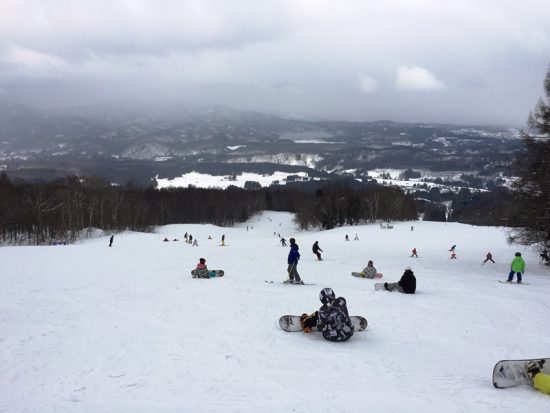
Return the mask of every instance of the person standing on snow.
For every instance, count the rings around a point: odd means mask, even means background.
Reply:
[[[109,247],[112,247],[114,239],[114,235],[111,235],[109,243]]]
[[[319,247],[318,242],[319,241],[315,241],[315,242],[312,247],[312,249],[313,253],[317,255],[318,260],[322,260],[321,255],[319,251],[323,252],[323,250]]]
[[[294,238],[289,238],[290,245],[290,249],[287,260],[288,266],[287,271],[289,278],[285,283],[298,284],[304,284],[300,277],[297,270],[297,266],[300,256],[299,247]]]
[[[312,328],[316,326],[326,340],[337,342],[345,341],[352,337],[354,333],[354,328],[349,315],[345,298],[341,297],[336,298],[334,291],[330,288],[324,288],[319,295],[322,305],[320,309],[310,315],[304,314],[301,316],[300,321],[304,332],[309,333]]]
[[[486,256],[486,258],[484,262],[483,263],[483,264],[487,262],[488,261],[490,261],[494,263],[496,262],[492,259],[492,255],[491,252],[488,252]]]
[[[522,281],[522,275],[525,271],[525,262],[521,256],[521,253],[517,252],[515,253],[515,257],[513,260],[511,264],[511,272],[510,272],[508,277],[507,282],[512,282],[515,273],[516,275],[517,273],[517,283],[521,283]]]
[[[418,258],[417,252],[416,248],[413,248],[411,257],[415,257]]]

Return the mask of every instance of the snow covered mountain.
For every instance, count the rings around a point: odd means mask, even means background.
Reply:
[[[0,247],[0,365],[0,412],[176,412],[441,412],[491,412],[545,411],[549,398],[527,386],[501,390],[494,389],[491,380],[492,366],[500,359],[548,357],[550,337],[546,330],[550,281],[547,268],[538,264],[538,252],[506,243],[506,229],[418,221],[393,224],[393,229],[382,229],[377,225],[343,227],[328,231],[305,232],[296,230],[289,213],[266,212],[230,229],[206,225],[176,225],[157,228],[155,233],[115,233],[113,248],[108,248],[109,233],[73,245],[45,247]],[[278,328],[279,315],[307,313],[319,308],[318,292],[327,285],[346,298],[350,313],[368,317],[369,328],[344,343],[327,342],[319,334],[287,333]],[[352,278],[349,273],[361,270],[370,258],[384,277],[381,281],[396,281],[409,265],[417,276],[417,295],[373,291],[374,280]],[[287,248],[280,246],[278,235],[296,238],[302,255],[298,268],[303,279],[315,286],[265,284],[264,280],[285,280]],[[526,285],[502,285],[515,251],[521,251],[527,263]],[[225,269],[225,277],[214,279],[191,279],[190,271],[202,256],[210,269]],[[184,233],[191,233],[200,243],[196,248],[182,242]],[[324,260],[318,262],[310,248],[318,240]],[[481,264],[487,252],[491,251],[496,263]],[[456,244],[457,260],[450,260],[449,246]],[[410,258],[411,248],[416,247],[420,258]],[[227,247],[218,246],[224,233]],[[161,242],[164,237],[181,241]]]

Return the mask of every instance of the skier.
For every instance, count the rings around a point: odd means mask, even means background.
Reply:
[[[345,238],[346,239],[344,240],[349,241],[349,237],[346,233]]]
[[[407,294],[414,294],[416,289],[416,279],[412,271],[410,266],[406,267],[403,275],[399,281],[394,283],[384,283],[385,290],[392,291],[396,289],[400,292]]]
[[[373,265],[373,261],[371,260],[369,260],[367,266],[368,267],[365,267],[361,273],[363,278],[368,278],[372,279],[375,278],[375,275],[377,272],[376,268]]]
[[[309,333],[312,327],[317,326],[318,330],[322,332],[324,338],[329,341],[340,342],[348,340],[354,333],[354,329],[349,316],[345,298],[341,297],[336,298],[334,292],[331,288],[324,288],[319,295],[322,305],[320,309],[310,315],[304,313],[300,319],[304,332]]]
[[[296,243],[294,238],[289,238],[290,245],[290,249],[287,260],[288,264],[287,272],[289,277],[289,279],[283,282],[294,284],[304,284],[300,277],[297,271],[297,266],[300,256],[299,247]]]
[[[483,264],[487,262],[488,261],[490,261],[494,263],[496,262],[492,259],[492,255],[491,252],[489,252],[486,254],[486,258],[484,262],[483,263]]]
[[[452,246],[449,250],[450,252],[454,252],[456,247],[456,244]]]
[[[517,273],[517,283],[521,283],[522,281],[522,275],[525,271],[525,262],[521,256],[521,253],[517,252],[515,253],[515,257],[513,260],[511,264],[511,272],[510,272],[508,277],[507,282],[512,282],[515,273],[516,275]]]
[[[109,243],[109,247],[112,247],[114,239],[114,235],[111,235]]]
[[[457,259],[456,253],[453,251],[452,252],[450,259]]]
[[[525,369],[533,387],[538,390],[546,394],[550,394],[550,375],[541,372],[540,370],[544,364],[545,360],[544,359],[539,361],[531,361],[527,363]]]
[[[198,240],[195,238],[193,242],[192,246],[198,246]]]
[[[206,261],[204,258],[200,258],[195,270],[193,277],[194,278],[210,278],[209,275],[209,271],[206,265]]]
[[[359,240],[358,236],[356,233],[355,236],[354,240]]]
[[[319,251],[323,252],[323,250],[319,247],[318,242],[319,241],[315,241],[315,242],[312,247],[312,249],[313,253],[317,255],[318,260],[322,260],[321,255]]]
[[[411,257],[415,257],[418,258],[417,252],[416,248],[413,248]]]
[[[280,241],[282,246],[287,246],[286,241],[286,240],[283,236]]]

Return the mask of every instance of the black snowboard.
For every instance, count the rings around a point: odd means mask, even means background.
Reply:
[[[280,317],[279,321],[279,325],[282,330],[289,332],[296,332],[303,331],[300,321],[300,316],[296,315],[285,315]],[[361,316],[350,316],[351,321],[354,327],[354,331],[358,332],[362,331],[366,329],[368,325],[367,319]],[[315,326],[312,330],[316,330]]]
[[[497,362],[493,370],[493,385],[497,388],[507,388],[522,385],[530,384],[530,380],[525,368],[530,361],[538,361],[541,366],[540,371],[550,375],[550,359],[541,359],[509,360],[502,360]]]
[[[224,275],[224,271],[222,270],[213,270],[209,271],[209,278],[220,277],[221,277]],[[191,271],[191,275],[195,276],[195,269]],[[203,278],[202,276],[201,278]]]

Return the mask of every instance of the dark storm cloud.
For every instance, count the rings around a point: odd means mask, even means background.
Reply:
[[[372,120],[380,118],[413,121],[469,122],[522,124],[542,91],[542,79],[550,61],[550,9],[543,0],[464,0],[460,2],[445,2],[437,0],[341,0],[337,2],[325,0],[97,0],[93,2],[73,0],[2,0],[0,7],[0,97],[52,105],[82,103],[111,97],[154,94],[195,101],[221,103],[238,108],[271,111],[301,116]]]

